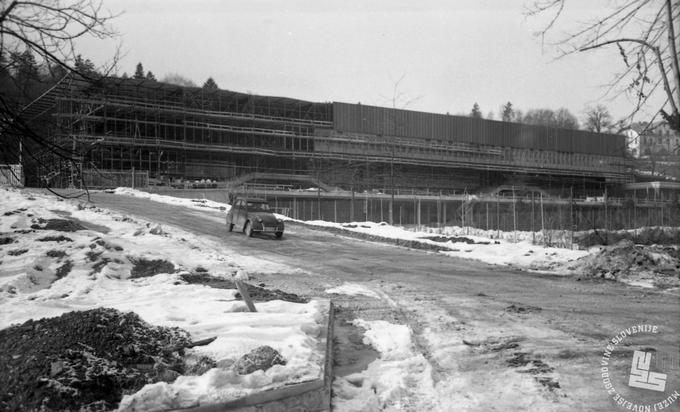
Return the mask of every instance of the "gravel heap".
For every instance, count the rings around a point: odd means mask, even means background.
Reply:
[[[254,372],[258,370],[266,371],[275,365],[285,365],[286,361],[278,351],[267,345],[264,345],[256,348],[247,353],[237,360],[233,366],[235,371],[240,375],[246,375]]]
[[[586,248],[597,245],[614,245],[622,241],[629,241],[638,245],[680,245],[680,228],[674,227],[646,227],[635,230],[627,230],[613,231],[597,230],[575,233],[574,238],[575,242],[582,248]]]
[[[603,247],[599,252],[585,257],[579,260],[578,264],[583,275],[612,280],[627,280],[650,279],[655,286],[661,288],[680,287],[680,247],[674,246],[650,245],[652,246],[634,244],[630,241],[624,240],[615,245]]]
[[[186,366],[182,357],[184,348],[190,344],[189,334],[178,328],[155,327],[144,322],[133,312],[123,313],[107,307],[93,310],[70,312],[59,317],[28,321],[20,325],[0,330],[0,410],[108,410],[116,408],[124,394],[134,393],[146,384],[161,381],[170,382],[185,371]]]

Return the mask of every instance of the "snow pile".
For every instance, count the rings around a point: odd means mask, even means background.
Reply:
[[[230,205],[206,199],[188,199],[150,193],[126,187],[119,187],[113,190],[113,194],[132,196],[132,197],[143,198],[158,202],[163,203],[200,209],[209,208],[228,212],[230,208]]]
[[[331,294],[339,294],[352,296],[361,295],[371,297],[377,299],[381,299],[380,295],[374,291],[362,285],[355,283],[349,283],[347,282],[335,288],[326,289],[324,293]]]
[[[369,235],[367,239],[371,240],[370,236],[375,236],[377,241],[381,238],[412,241],[434,246],[443,254],[454,257],[478,260],[486,263],[498,265],[508,265],[527,270],[548,271],[556,273],[568,273],[563,268],[565,264],[587,255],[589,251],[549,247],[533,244],[530,236],[520,236],[518,242],[481,236],[483,234],[494,236],[495,232],[487,231],[483,232],[477,231],[478,235],[463,235],[466,231],[461,228],[445,228],[442,233],[448,235],[449,240],[443,236],[433,236],[434,230],[417,231],[389,225],[385,223],[363,222],[356,222],[343,224],[323,221],[309,221],[305,223],[315,226],[344,230]]]
[[[333,385],[333,410],[345,412],[395,410],[432,411],[473,410],[569,410],[570,401],[548,390],[530,373],[519,373],[514,369],[498,363],[497,356],[503,353],[503,348],[515,348],[517,337],[505,336],[489,339],[493,353],[471,354],[471,347],[461,339],[460,323],[446,314],[444,310],[435,310],[424,316],[423,322],[435,328],[427,327],[422,336],[425,348],[419,348],[414,343],[412,330],[407,326],[379,320],[374,321],[354,320],[354,324],[366,329],[363,340],[380,352],[381,356],[369,364],[364,371],[336,378]],[[485,327],[479,333],[486,337],[498,334],[498,330]],[[547,373],[555,378],[555,373]]]
[[[395,324],[384,321],[368,321],[357,319],[353,323],[366,329],[364,343],[370,344],[381,353],[381,358],[374,360],[364,371],[335,379],[333,386],[333,409],[339,411],[418,410],[431,410],[436,398],[432,376],[432,368],[424,356],[416,351],[412,342],[411,331],[407,326]]]
[[[191,273],[208,273],[212,276],[227,278],[239,271],[275,272],[287,269],[244,256],[235,256],[222,245],[174,228],[164,228],[102,210],[58,200],[54,196],[3,189],[0,196],[0,328],[44,317],[55,317],[71,311],[106,307],[125,312],[134,311],[145,321],[153,325],[183,328],[190,333],[193,341],[217,336],[212,343],[187,350],[188,356],[197,359],[206,356],[214,360],[217,366],[198,376],[183,376],[171,383],[162,382],[144,387],[139,393],[124,398],[124,406],[132,410],[151,410],[168,407],[177,408],[228,400],[265,389],[320,377],[323,351],[318,344],[326,309],[318,300],[303,304],[276,300],[256,304],[258,313],[247,312],[244,303],[236,298],[236,289],[218,289],[186,283],[181,276]],[[247,375],[239,375],[229,368],[240,356],[261,345],[268,345],[280,352],[287,363]]]

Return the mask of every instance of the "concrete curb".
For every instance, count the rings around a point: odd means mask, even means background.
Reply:
[[[399,239],[392,238],[376,235],[371,235],[366,233],[348,230],[348,229],[316,225],[300,221],[288,222],[288,224],[295,225],[301,225],[316,230],[324,231],[341,235],[347,237],[363,240],[388,244],[414,249],[436,252],[447,251],[452,251],[452,248],[445,247],[417,240]]]
[[[325,329],[325,338],[320,340],[319,344],[323,347],[325,354],[322,377],[313,380],[287,385],[283,387],[264,391],[231,401],[187,409],[181,411],[202,412],[232,411],[245,412],[284,411],[290,410],[309,411],[331,411],[331,389],[332,383],[334,320],[334,307],[332,301],[328,301],[328,317]]]

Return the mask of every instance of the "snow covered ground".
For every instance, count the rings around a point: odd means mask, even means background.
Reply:
[[[659,287],[667,289],[680,287],[680,279],[665,274],[676,267],[679,261],[676,253],[669,249],[654,247],[638,247],[641,251],[632,250],[631,246],[627,246],[629,254],[643,254],[650,263],[646,266],[625,264],[626,253],[619,253],[617,258],[612,258],[611,247],[594,246],[584,250],[573,248],[543,246],[544,236],[549,237],[552,244],[570,245],[568,233],[564,231],[540,232],[506,232],[454,226],[435,228],[424,227],[419,230],[388,225],[387,223],[363,222],[337,223],[318,220],[301,222],[308,225],[359,233],[366,236],[401,241],[415,241],[445,249],[439,253],[458,258],[476,260],[490,264],[513,267],[518,269],[555,275],[573,275],[600,276],[606,279],[619,281],[635,286],[648,288]],[[148,193],[127,188],[117,188],[114,193],[144,198],[159,202],[199,209],[208,207],[214,209],[228,211],[230,205],[203,199],[184,199]],[[619,270],[612,274],[600,267],[619,266]],[[654,270],[657,265],[665,272],[661,274]],[[296,221],[285,216],[279,215],[281,219]],[[673,228],[660,228],[668,231]]]
[[[666,289],[680,287],[680,278],[669,276],[680,262],[678,253],[673,253],[672,248],[660,248],[653,246],[638,246],[634,251],[631,245],[626,245],[629,254],[645,255],[649,265],[627,264],[626,252],[612,258],[611,247],[594,246],[585,250],[543,246],[544,236],[549,237],[553,244],[569,245],[568,232],[554,231],[545,233],[516,231],[508,232],[453,226],[417,229],[392,226],[385,223],[363,222],[338,223],[316,220],[302,222],[309,225],[355,232],[371,237],[418,242],[445,248],[440,253],[453,257],[476,260],[491,264],[513,267],[519,269],[555,275],[573,275],[596,276],[629,284],[637,287],[652,288],[658,287]],[[117,188],[114,193],[150,199],[154,201],[199,209],[207,207],[228,212],[230,205],[203,199],[184,199],[149,193],[127,188]],[[619,269],[613,273],[606,271],[607,266],[615,266]],[[296,220],[280,215],[282,219],[292,221]],[[657,228],[661,230],[678,230],[671,228]],[[575,233],[577,237],[587,232]],[[674,245],[676,251],[680,246]]]
[[[283,269],[247,256],[234,256],[221,245],[177,229],[164,227],[70,201],[60,201],[56,196],[10,189],[0,189],[0,329],[32,319],[58,316],[66,312],[102,307],[135,312],[149,324],[184,328],[195,340],[217,337],[212,343],[187,350],[190,357],[210,356],[219,365],[200,376],[182,376],[172,383],[162,382],[146,386],[136,394],[124,398],[120,409],[151,410],[185,407],[234,399],[262,389],[318,378],[322,373],[323,351],[318,344],[326,308],[318,301],[302,304],[275,300],[256,304],[258,312],[248,312],[243,302],[235,298],[236,291],[184,283],[180,275],[199,272],[228,278],[239,272],[256,271],[266,273]],[[238,375],[227,367],[244,354],[261,345],[269,345],[281,353],[287,364],[245,375]],[[151,277],[134,278],[135,265],[145,261],[168,262],[171,266],[164,272]],[[67,232],[59,230],[40,230],[51,219],[66,219],[84,226],[86,230]]]
[[[218,360],[218,365],[229,365],[239,356],[257,346],[266,344],[280,351],[289,363],[242,377],[218,367],[198,377],[180,377],[176,382],[148,385],[136,395],[124,398],[123,408],[139,410],[182,407],[233,398],[286,382],[318,377],[320,353],[315,345],[323,310],[317,301],[299,305],[278,301],[258,304],[259,313],[246,313],[243,302],[235,300],[233,291],[186,284],[180,274],[206,270],[212,275],[228,277],[237,272],[275,273],[291,269],[235,253],[184,231],[56,199],[52,196],[12,190],[1,190],[0,201],[0,238],[12,238],[0,248],[0,328],[32,318],[58,315],[67,311],[102,306],[134,311],[151,324],[183,327],[196,339],[219,336],[211,345],[192,349],[194,356],[208,355]],[[365,331],[363,341],[381,354],[364,370],[334,381],[334,407],[342,411],[411,410],[468,410],[481,410],[493,405],[511,405],[518,410],[567,410],[577,406],[560,397],[559,403],[544,394],[530,375],[482,365],[471,368],[462,357],[474,347],[480,360],[487,356],[481,349],[516,345],[516,336],[527,335],[547,340],[568,341],[569,337],[533,328],[524,322],[503,323],[503,332],[496,325],[462,324],[443,310],[422,306],[422,329],[417,342],[411,326],[384,320],[354,319],[353,324]],[[446,248],[441,254],[524,269],[561,274],[574,273],[584,259],[599,255],[600,247],[586,251],[543,247],[532,244],[531,234],[517,233],[496,234],[460,228],[446,228],[441,231],[415,231],[371,222],[335,223],[316,221],[303,223],[352,231],[383,238],[414,240]],[[389,306],[408,305],[413,311],[421,303],[393,301],[383,290],[358,283],[346,283],[324,290],[329,295],[348,295],[384,301]],[[198,209],[212,208],[227,213],[229,205],[203,200],[177,198],[118,188],[114,193]],[[130,280],[134,260],[141,258],[171,261],[177,272]],[[28,231],[37,219],[66,218],[82,222],[89,230],[65,233],[46,230]],[[41,242],[41,238],[61,235],[71,240]],[[464,237],[475,243],[459,239],[435,241],[427,237]],[[57,279],[67,261],[71,261],[68,275]],[[448,373],[440,374],[433,365],[447,368]],[[470,342],[462,341],[460,329],[465,331]],[[549,392],[550,396],[561,397],[558,392]]]
[[[321,227],[333,228],[393,239],[417,241],[450,249],[442,253],[449,256],[477,260],[492,264],[513,266],[529,270],[549,271],[553,273],[568,273],[565,264],[587,255],[589,251],[533,245],[531,232],[500,232],[500,237],[496,231],[486,231],[468,228],[448,227],[436,231],[428,228],[416,231],[383,223],[365,222],[338,223],[314,220],[316,221],[304,221],[305,224]],[[230,205],[203,199],[185,199],[149,193],[127,188],[117,188],[114,192],[118,194],[145,198],[158,202],[189,207],[198,209],[208,207],[220,210],[229,211]],[[471,244],[461,241],[437,242],[426,238],[435,236],[465,237],[477,243]],[[296,221],[284,216],[279,217],[291,221]]]
[[[570,339],[564,334],[536,329],[524,323],[518,324],[505,320],[501,329],[496,325],[480,323],[465,325],[441,308],[435,308],[423,302],[396,302],[390,299],[388,303],[395,306],[406,305],[422,317],[417,321],[424,329],[419,336],[407,325],[381,320],[354,319],[353,324],[365,330],[363,342],[379,352],[381,357],[372,361],[365,370],[334,379],[333,410],[344,412],[374,412],[387,410],[430,411],[526,410],[535,411],[562,411],[579,409],[579,404],[563,396],[559,389],[552,391],[538,384],[530,373],[521,373],[494,362],[494,354],[500,353],[506,348],[513,348],[524,339],[523,334],[539,338]],[[346,283],[327,292],[358,296],[374,295],[376,299],[385,299],[384,294],[368,287],[351,283]],[[549,372],[539,377],[548,381],[559,378],[555,372]],[[471,347],[478,354],[470,355]]]

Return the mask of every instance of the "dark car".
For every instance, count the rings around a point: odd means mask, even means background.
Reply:
[[[230,210],[227,214],[226,219],[227,229],[231,232],[235,226],[241,228],[244,233],[249,237],[254,233],[273,233],[276,238],[282,238],[284,230],[284,223],[273,214],[266,200],[261,199],[243,198],[238,197],[234,201]]]

